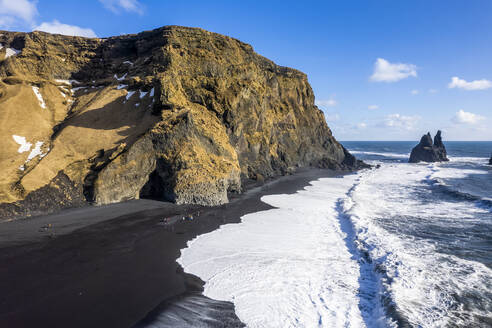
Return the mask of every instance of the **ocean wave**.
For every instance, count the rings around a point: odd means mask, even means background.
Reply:
[[[492,206],[492,176],[488,170],[485,170],[479,166],[472,166],[472,168],[456,167],[445,167],[441,166],[435,168],[429,176],[430,181],[436,186],[440,187],[441,191],[465,200],[476,201],[482,202],[486,206]]]
[[[357,237],[382,275],[382,283],[394,305],[399,325],[407,325],[419,327],[443,327],[451,324],[459,327],[484,325],[489,321],[492,308],[490,278],[492,271],[481,263],[464,259],[438,251],[436,244],[439,240],[428,237],[446,226],[453,225],[457,228],[471,224],[477,213],[488,213],[482,209],[465,204],[441,201],[435,199],[431,202],[422,185],[432,173],[432,166],[388,165],[382,169],[366,172],[360,183],[352,192],[346,201],[345,210],[350,217],[357,232]],[[426,227],[434,226],[434,231],[418,232]],[[417,194],[417,190],[423,191],[422,195]],[[472,221],[466,222],[466,217]]]
[[[472,157],[454,156],[448,156],[449,160],[452,162],[463,162],[483,164],[484,165],[488,164],[489,158],[481,157]]]
[[[384,157],[388,159],[399,159],[397,160],[407,159],[408,160],[410,156],[410,153],[396,153],[388,151],[383,151],[379,152],[373,151],[367,151],[353,150],[349,149],[350,153],[354,155],[362,155],[365,157]],[[470,163],[486,165],[488,164],[489,158],[481,157],[457,156],[448,154],[448,159],[453,163]]]
[[[374,156],[387,157],[391,158],[408,159],[410,155],[410,154],[393,153],[389,152],[371,152],[365,151],[349,150],[351,154],[358,155]]]
[[[262,197],[263,201],[278,208],[244,216],[241,223],[222,226],[219,230],[200,236],[189,243],[179,260],[185,271],[196,275],[205,281],[205,295],[214,299],[234,302],[238,317],[250,327],[371,327],[388,326],[378,301],[371,301],[371,297],[377,297],[377,280],[368,279],[366,268],[361,270],[360,257],[354,257],[353,251],[347,242],[346,221],[342,222],[337,209],[339,198],[352,188],[356,175],[343,178],[321,179],[298,193],[290,195],[274,195]]]
[[[446,199],[441,193],[433,191],[433,185],[444,183],[440,176],[451,175],[441,164],[414,165],[398,163],[383,164],[381,168],[339,178],[320,179],[296,194],[264,196],[261,200],[277,208],[244,216],[241,223],[226,225],[215,231],[198,237],[189,243],[179,260],[185,271],[198,276],[205,282],[204,294],[213,299],[233,302],[239,318],[250,327],[393,327],[401,326],[434,327],[456,326],[461,327],[483,326],[492,322],[492,284],[490,280],[492,270],[481,262],[457,256],[459,238],[455,238],[454,232],[469,231],[480,222],[481,217],[491,212],[466,200]],[[466,176],[476,173],[471,171],[451,174]],[[445,250],[449,238],[451,247]]]
[[[469,201],[475,201],[479,203],[478,206],[481,206],[492,209],[492,198],[488,197],[484,197],[479,195],[476,195],[465,189],[461,189],[461,188],[448,185],[444,180],[436,179],[431,181],[434,185],[440,188],[441,192],[446,193],[458,199]]]

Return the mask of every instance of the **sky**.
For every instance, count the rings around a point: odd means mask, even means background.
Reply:
[[[42,30],[47,32],[94,37],[103,37],[140,32],[168,25],[179,25],[197,27],[234,37],[252,45],[255,51],[280,65],[296,68],[306,73],[316,96],[316,104],[324,111],[326,120],[338,140],[417,140],[428,131],[434,133],[441,128],[444,140],[492,140],[492,0],[396,0],[255,1],[225,1],[109,0],[68,1],[64,0],[0,0],[0,29],[16,31]]]

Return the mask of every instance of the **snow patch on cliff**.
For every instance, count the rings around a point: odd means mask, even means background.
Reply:
[[[40,105],[43,109],[46,109],[46,105],[41,93],[38,87],[32,86],[32,89],[34,93],[37,98]]]
[[[6,48],[5,57],[5,59],[9,57],[17,55],[21,53],[21,50],[18,50],[14,48]],[[0,49],[3,49],[4,47],[4,45],[0,43]]]
[[[32,145],[31,143],[27,142],[25,137],[20,136],[16,135],[12,135],[13,138],[16,143],[20,145],[19,149],[18,147],[18,152],[21,153],[28,151],[29,151]]]

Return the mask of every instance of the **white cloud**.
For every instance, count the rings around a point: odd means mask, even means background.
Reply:
[[[429,89],[428,92],[432,94],[434,94],[438,92],[438,90],[436,89]]]
[[[73,36],[94,37],[98,37],[93,30],[89,28],[82,28],[77,26],[60,23],[58,20],[54,20],[51,22],[44,22],[40,25],[34,28],[34,30],[42,31],[55,34],[60,34]]]
[[[414,90],[411,91],[411,94],[414,95],[418,95],[419,94],[419,90],[414,89]]]
[[[325,118],[327,122],[335,122],[339,120],[340,118],[339,114],[337,113],[325,113]]]
[[[8,16],[0,16],[0,28],[3,28],[8,29],[15,24],[15,18]]]
[[[382,58],[378,58],[374,65],[374,70],[373,74],[370,78],[371,81],[378,82],[394,82],[410,77],[410,76],[417,77],[416,66],[412,64],[396,63],[392,63]]]
[[[386,116],[383,121],[383,126],[393,128],[395,128],[407,130],[412,130],[414,129],[416,124],[422,119],[418,116],[407,116],[399,114],[391,114],[387,116]]]
[[[355,126],[359,129],[365,129],[367,126],[367,124],[363,122],[359,123]]]
[[[19,24],[26,23],[32,25],[34,21],[34,18],[37,14],[36,1],[20,0],[0,0],[0,27],[8,28]]]
[[[454,122],[460,124],[472,124],[470,125],[476,124],[485,119],[484,117],[473,113],[464,111],[465,110],[460,109],[455,115],[452,120]]]
[[[333,107],[337,105],[337,101],[333,98],[335,97],[333,95],[330,99],[326,100],[318,100],[314,103],[318,106],[327,107]]]
[[[471,81],[472,82],[467,82],[467,81],[458,77],[453,77],[452,76],[451,81],[448,85],[448,88],[460,88],[466,90],[483,90],[487,89],[492,88],[492,82],[488,80],[484,79]]]
[[[323,100],[316,100],[315,103],[316,105],[325,109],[329,107],[333,107],[337,105],[337,101],[335,99],[335,95],[332,95],[329,99]],[[335,122],[340,120],[340,115],[337,113],[330,113],[325,110],[323,110],[325,115],[325,118],[327,122]]]
[[[375,110],[379,109],[379,106],[377,105],[369,105],[368,108],[370,110]]]
[[[35,18],[38,13],[36,5],[37,5],[37,0],[0,0],[0,28],[14,28],[25,23],[33,30],[43,31],[51,33],[80,36],[92,37],[96,37],[96,35],[92,29],[88,28],[81,28],[77,26],[63,24],[56,20],[49,22],[44,22],[37,26],[35,23]],[[119,2],[129,2],[123,0]]]
[[[122,10],[129,12],[135,12],[141,15],[143,14],[143,5],[137,0],[99,0],[104,6],[105,7],[111,11],[117,14]]]

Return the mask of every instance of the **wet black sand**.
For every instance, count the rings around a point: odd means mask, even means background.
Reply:
[[[176,261],[187,242],[198,235],[212,231],[226,223],[237,223],[244,214],[272,208],[259,200],[265,194],[292,193],[303,188],[310,181],[339,174],[335,171],[311,169],[268,182],[260,187],[251,186],[248,191],[240,195],[232,196],[229,204],[215,207],[183,206],[148,200],[134,201],[106,206],[81,208],[46,216],[0,223],[0,327],[124,327],[172,324],[167,313],[189,317],[191,307],[209,309],[204,326],[242,326],[233,311],[232,303],[209,300],[200,294],[203,283],[197,278],[184,273]],[[182,217],[194,213],[193,221],[183,221]],[[161,222],[163,218],[170,218],[169,222]]]

